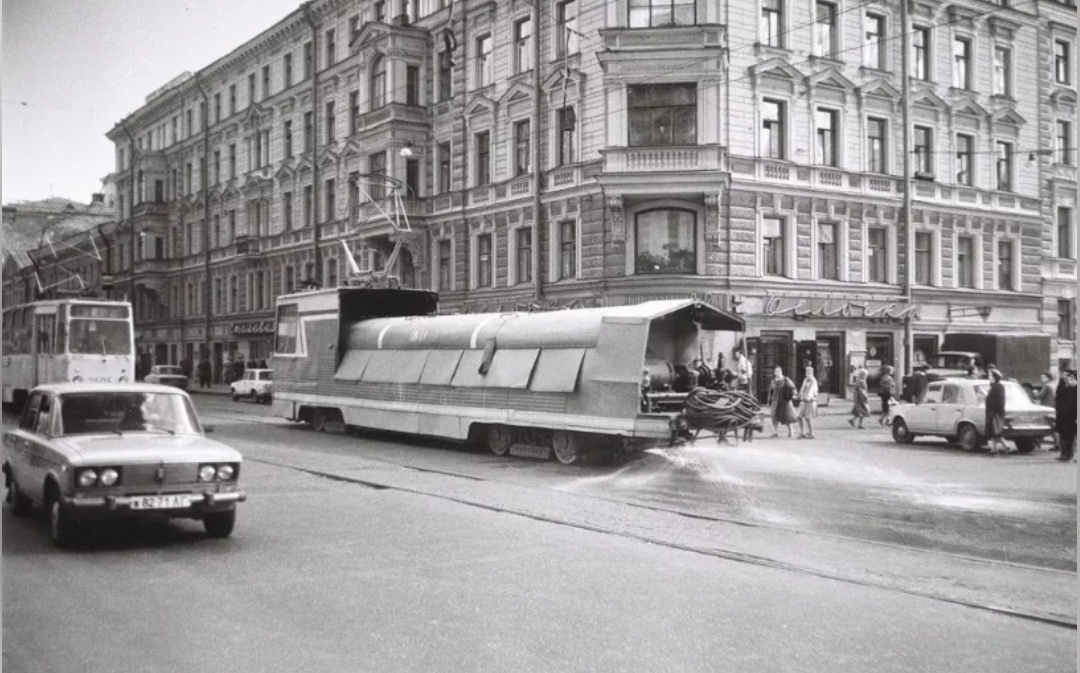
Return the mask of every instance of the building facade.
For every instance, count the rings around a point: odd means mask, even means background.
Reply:
[[[345,278],[344,241],[365,271],[381,271],[398,245],[393,271],[404,285],[438,290],[444,311],[465,311],[631,302],[692,294],[746,317],[746,340],[761,374],[814,364],[825,391],[842,396],[851,366],[889,364],[903,368],[905,322],[911,320],[916,360],[931,356],[947,332],[984,331],[1058,335],[1054,363],[1075,357],[1075,91],[1075,7],[1050,0],[1007,7],[982,0],[912,2],[911,75],[912,246],[909,253],[902,213],[904,148],[899,3],[891,1],[556,0],[539,2],[315,0],[202,70],[169,82],[107,134],[116,146],[116,288],[128,287],[134,268],[140,341],[158,362],[209,355],[215,367],[235,354],[258,360],[271,351],[274,297],[309,281],[332,286]]]

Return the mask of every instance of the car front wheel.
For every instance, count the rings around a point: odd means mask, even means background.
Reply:
[[[235,389],[232,389],[231,394],[231,398],[234,402],[238,401],[240,396],[238,394]]]
[[[49,518],[50,536],[55,546],[61,548],[70,546],[74,536],[75,526],[68,509],[62,502],[56,490],[51,490],[47,499],[47,510]]]
[[[236,510],[234,509],[228,511],[208,513],[204,515],[203,520],[204,527],[208,536],[212,538],[225,538],[231,535],[235,525],[236,514]]]
[[[894,417],[891,424],[892,434],[895,441],[902,444],[909,444],[914,440],[915,436],[911,433],[909,428],[903,418]]]

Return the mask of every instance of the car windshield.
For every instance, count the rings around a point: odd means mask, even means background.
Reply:
[[[1006,409],[1013,409],[1017,408],[1028,407],[1032,405],[1031,399],[1021,386],[1014,382],[1002,382],[1005,390],[1005,398]],[[979,404],[984,404],[989,390],[990,383],[981,383],[974,386],[977,402]]]
[[[72,319],[70,323],[69,342],[69,350],[73,354],[129,355],[132,353],[130,326],[128,322],[115,320],[102,320]]]
[[[944,369],[962,369],[967,367],[970,363],[970,357],[965,355],[957,354],[939,354],[934,357],[934,367]]]
[[[186,434],[202,432],[187,397],[179,394],[140,392],[98,392],[91,393],[67,393],[60,398],[60,409],[63,435],[72,435],[97,433],[160,432],[171,434]]]
[[[164,375],[181,375],[182,373],[180,368],[176,366],[157,366],[157,373]]]

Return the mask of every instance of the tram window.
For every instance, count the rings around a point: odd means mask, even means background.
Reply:
[[[43,355],[53,353],[55,330],[56,314],[43,314],[35,317],[36,329],[37,337],[36,352]]]
[[[91,320],[77,319],[70,322],[70,352],[80,354],[125,355],[131,354],[130,335],[130,327],[128,323],[123,321],[103,320]]]
[[[275,353],[282,354],[296,354],[298,345],[298,306],[293,304],[279,306],[277,318]]]

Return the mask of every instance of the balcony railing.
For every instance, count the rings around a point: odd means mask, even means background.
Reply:
[[[734,157],[729,161],[733,180],[746,179],[813,189],[817,191],[899,198],[903,193],[902,179],[898,176],[855,172],[832,167],[798,165],[775,160]],[[1034,199],[1011,193],[984,190],[912,179],[913,199],[918,203],[928,203],[1038,215],[1039,203]]]
[[[609,148],[602,151],[604,173],[643,173],[693,171],[714,171],[723,170],[725,159],[723,147],[718,145],[701,145],[697,146],[677,146]]]

